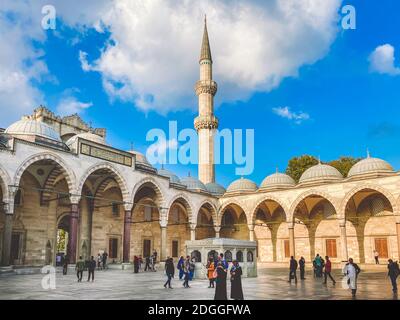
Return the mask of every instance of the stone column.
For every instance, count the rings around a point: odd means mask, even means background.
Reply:
[[[339,221],[340,231],[341,252],[341,258],[342,262],[344,262],[348,261],[348,253],[347,244],[346,225],[346,219],[345,221],[344,219]]]
[[[161,246],[160,261],[165,261],[167,257],[167,221],[163,220],[160,221],[161,233]]]
[[[77,199],[71,199],[70,225],[69,228],[69,238],[68,245],[67,254],[69,261],[69,263],[74,264],[76,263],[77,244],[78,234],[78,230],[79,208],[79,200]]]
[[[14,201],[10,199],[6,205],[5,206],[5,218],[3,232],[3,241],[2,250],[1,265],[6,266],[10,265],[11,261],[10,260],[11,249],[12,227],[13,222],[12,222],[14,210]]]
[[[250,241],[254,241],[254,228],[255,228],[254,224],[250,224],[248,225],[249,231],[249,239]]]
[[[398,252],[398,257],[400,261],[400,222],[398,221],[397,220],[396,226],[397,236]]]
[[[123,262],[125,263],[129,263],[130,261],[130,248],[131,228],[131,210],[126,210],[125,208],[124,223],[123,243]]]
[[[192,223],[190,225],[190,240],[192,241],[196,240],[196,225]]]
[[[294,228],[294,224],[295,223],[291,222],[289,224],[288,222],[289,236],[289,246],[290,256],[296,257],[295,256],[295,241]]]
[[[220,231],[221,227],[214,227],[215,231],[215,236],[216,238],[220,238]]]

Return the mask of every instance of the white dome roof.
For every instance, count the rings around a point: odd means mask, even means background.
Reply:
[[[80,138],[100,144],[105,145],[106,145],[105,139],[102,137],[96,134],[88,132],[84,132],[86,133],[81,133],[74,136],[67,140],[66,145],[69,146],[70,146],[76,142],[78,138]]]
[[[229,185],[227,189],[227,192],[253,192],[257,190],[257,186],[256,183],[248,179],[241,177],[242,178],[236,180]]]
[[[181,183],[187,187],[187,189],[192,190],[199,191],[203,191],[207,192],[207,189],[205,185],[199,180],[193,177],[189,176],[181,179]]]
[[[352,177],[367,174],[384,174],[391,173],[394,171],[392,166],[387,162],[381,159],[377,158],[368,157],[353,165],[348,174],[348,177]]]
[[[209,193],[211,193],[213,195],[219,196],[223,195],[226,191],[224,187],[217,183],[214,183],[210,182],[212,183],[208,183],[205,185]]]
[[[343,177],[341,173],[335,168],[329,165],[319,163],[319,164],[316,165],[309,168],[304,172],[300,178],[299,183],[325,182],[330,181],[335,181],[343,179]]]
[[[12,135],[38,136],[52,140],[59,141],[57,142],[62,142],[59,134],[49,125],[41,121],[31,120],[25,119],[27,120],[21,120],[14,123],[8,127],[5,131],[5,133]]]
[[[178,176],[176,175],[172,172],[168,170],[161,168],[163,169],[158,170],[159,175],[169,178],[171,183],[180,184],[181,182]]]
[[[275,173],[270,175],[265,178],[262,183],[260,187],[261,188],[282,188],[295,186],[295,182],[289,175],[282,173],[277,172]]]

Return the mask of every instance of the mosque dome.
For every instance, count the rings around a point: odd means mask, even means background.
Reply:
[[[200,191],[208,192],[206,186],[199,180],[193,177],[189,176],[181,179],[181,184],[185,185],[189,190]]]
[[[392,166],[387,162],[381,159],[377,158],[373,158],[368,156],[368,157],[360,161],[353,165],[348,174],[348,178],[353,177],[364,175],[366,175],[377,174],[375,175],[393,173],[394,171]]]
[[[208,192],[215,196],[222,196],[226,191],[224,187],[217,183],[212,183],[212,182],[205,185]]]
[[[179,177],[172,172],[163,168],[159,170],[158,169],[158,174],[165,177],[169,178],[171,183],[180,184],[181,184]]]
[[[56,130],[55,130],[49,125],[41,121],[31,120],[27,119],[23,119],[16,122],[9,126],[4,132],[13,136],[37,136],[59,142],[62,142],[60,136]]]
[[[292,187],[296,184],[294,180],[288,175],[283,173],[277,172],[275,173],[270,175],[265,178],[262,183],[260,187],[261,188],[283,188]]]
[[[102,137],[96,134],[89,132],[85,132],[76,135],[67,140],[66,143],[67,146],[70,146],[77,142],[78,138],[84,139],[98,144],[106,145],[106,143],[104,137]]]
[[[229,185],[227,189],[227,192],[253,192],[257,190],[257,186],[256,183],[248,179],[241,177],[242,178],[236,180]]]
[[[327,182],[336,181],[343,179],[343,177],[341,173],[335,168],[329,165],[319,163],[319,164],[313,166],[309,168],[304,172],[300,178],[299,183]]]

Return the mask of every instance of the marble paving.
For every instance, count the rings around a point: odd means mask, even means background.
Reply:
[[[161,300],[209,300],[214,298],[214,290],[208,288],[208,280],[195,280],[190,283],[191,288],[186,289],[182,287],[182,282],[175,277],[172,283],[174,289],[164,289],[163,284],[166,279],[162,271],[134,274],[130,271],[114,270],[96,271],[94,282],[87,282],[87,272],[84,272],[84,277],[81,283],[76,282],[76,276],[71,269],[66,277],[62,275],[61,270],[57,270],[56,277],[56,289],[48,290],[43,289],[41,283],[43,278],[43,274],[19,275],[6,275],[0,276],[0,299],[38,299],[51,300],[55,299],[62,300],[67,299],[76,300],[93,299],[97,300],[106,299],[138,299]],[[307,273],[306,280],[291,284],[287,283],[288,278],[286,269],[261,269],[257,278],[251,278],[243,279],[243,284],[245,299],[258,299],[265,300],[275,299],[284,300],[288,299],[309,300],[352,299],[350,291],[342,288],[341,281],[342,277],[338,269],[334,273],[337,283],[334,287],[330,281],[327,285],[322,285],[322,280],[313,278],[311,272]],[[359,279],[359,285],[357,299],[397,299],[392,293],[389,279],[384,272],[362,272]],[[228,281],[228,295],[231,285]]]

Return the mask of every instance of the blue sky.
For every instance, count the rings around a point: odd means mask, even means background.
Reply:
[[[290,158],[304,154],[320,156],[322,161],[328,161],[343,156],[365,157],[367,147],[372,155],[389,161],[396,169],[400,169],[400,153],[397,147],[400,140],[400,77],[395,59],[392,67],[380,65],[387,60],[378,59],[375,66],[369,57],[381,46],[387,44],[386,49],[393,48],[395,57],[400,55],[399,20],[395,13],[400,11],[400,2],[385,0],[376,5],[366,1],[352,1],[357,13],[356,30],[344,30],[340,28],[341,18],[335,20],[329,41],[314,43],[306,38],[286,55],[290,60],[297,50],[310,51],[310,58],[296,60],[294,70],[282,72],[277,70],[266,73],[266,77],[282,74],[277,84],[269,85],[262,82],[248,85],[242,80],[236,83],[220,70],[216,72],[215,79],[219,84],[216,114],[220,121],[220,129],[255,129],[255,170],[249,177],[259,184],[265,176],[274,172],[277,166],[283,172]],[[171,90],[171,102],[163,102],[150,107],[137,98],[137,90],[145,94],[146,99],[157,99],[159,91],[165,95],[164,101],[168,101],[167,85],[151,78],[158,78],[158,73],[144,79],[145,89],[136,84],[142,81],[136,78],[125,83],[129,69],[122,67],[120,71],[111,70],[103,54],[107,49],[122,43],[121,36],[116,34],[123,27],[119,26],[105,27],[99,33],[99,27],[89,23],[83,28],[78,26],[59,8],[58,13],[57,30],[46,30],[44,35],[31,34],[24,41],[24,48],[40,52],[31,59],[45,65],[47,70],[41,72],[40,76],[29,80],[30,90],[35,90],[30,110],[36,107],[35,103],[41,102],[54,111],[59,111],[63,101],[73,101],[82,118],[93,126],[107,128],[107,141],[115,147],[128,150],[132,142],[135,149],[145,152],[149,143],[145,141],[146,133],[153,128],[168,129],[168,120],[177,120],[179,128],[192,128],[197,106],[193,86],[196,80],[203,22],[198,18],[198,32],[190,36],[192,43],[198,44],[180,53],[187,59],[182,64],[193,62],[193,70],[188,74],[184,74],[177,65],[177,73],[171,80],[179,78],[180,73],[189,86]],[[219,61],[221,66],[229,59],[219,47],[223,47],[222,39],[218,34],[224,26],[214,27],[211,13],[209,32],[215,67]],[[236,178],[234,165],[217,165],[217,181],[226,186]],[[168,168],[184,177],[189,170],[193,176],[197,174],[196,166],[169,165]],[[129,94],[121,92],[111,94],[104,86],[108,80],[118,89],[127,86]],[[160,30],[151,33],[151,43],[155,46],[166,37]],[[17,119],[24,113],[30,113],[29,108],[15,111],[7,120]],[[1,114],[6,115],[9,111],[0,89]],[[84,52],[91,70],[84,70],[80,53]],[[261,30],[263,38],[274,37],[273,30]],[[30,60],[25,58],[23,71],[28,72]],[[141,47],[140,38],[134,38],[134,46]],[[287,46],[283,37],[275,46]],[[268,68],[268,60],[258,68]],[[138,59],[137,63],[145,65],[147,61]],[[274,110],[288,111],[278,115]],[[337,9],[350,2],[344,1]],[[312,55],[312,51],[318,51],[317,56]],[[202,15],[196,11],[195,17]],[[1,121],[0,126],[8,124]],[[180,56],[178,51],[173,57]],[[279,63],[272,59],[275,66]]]

